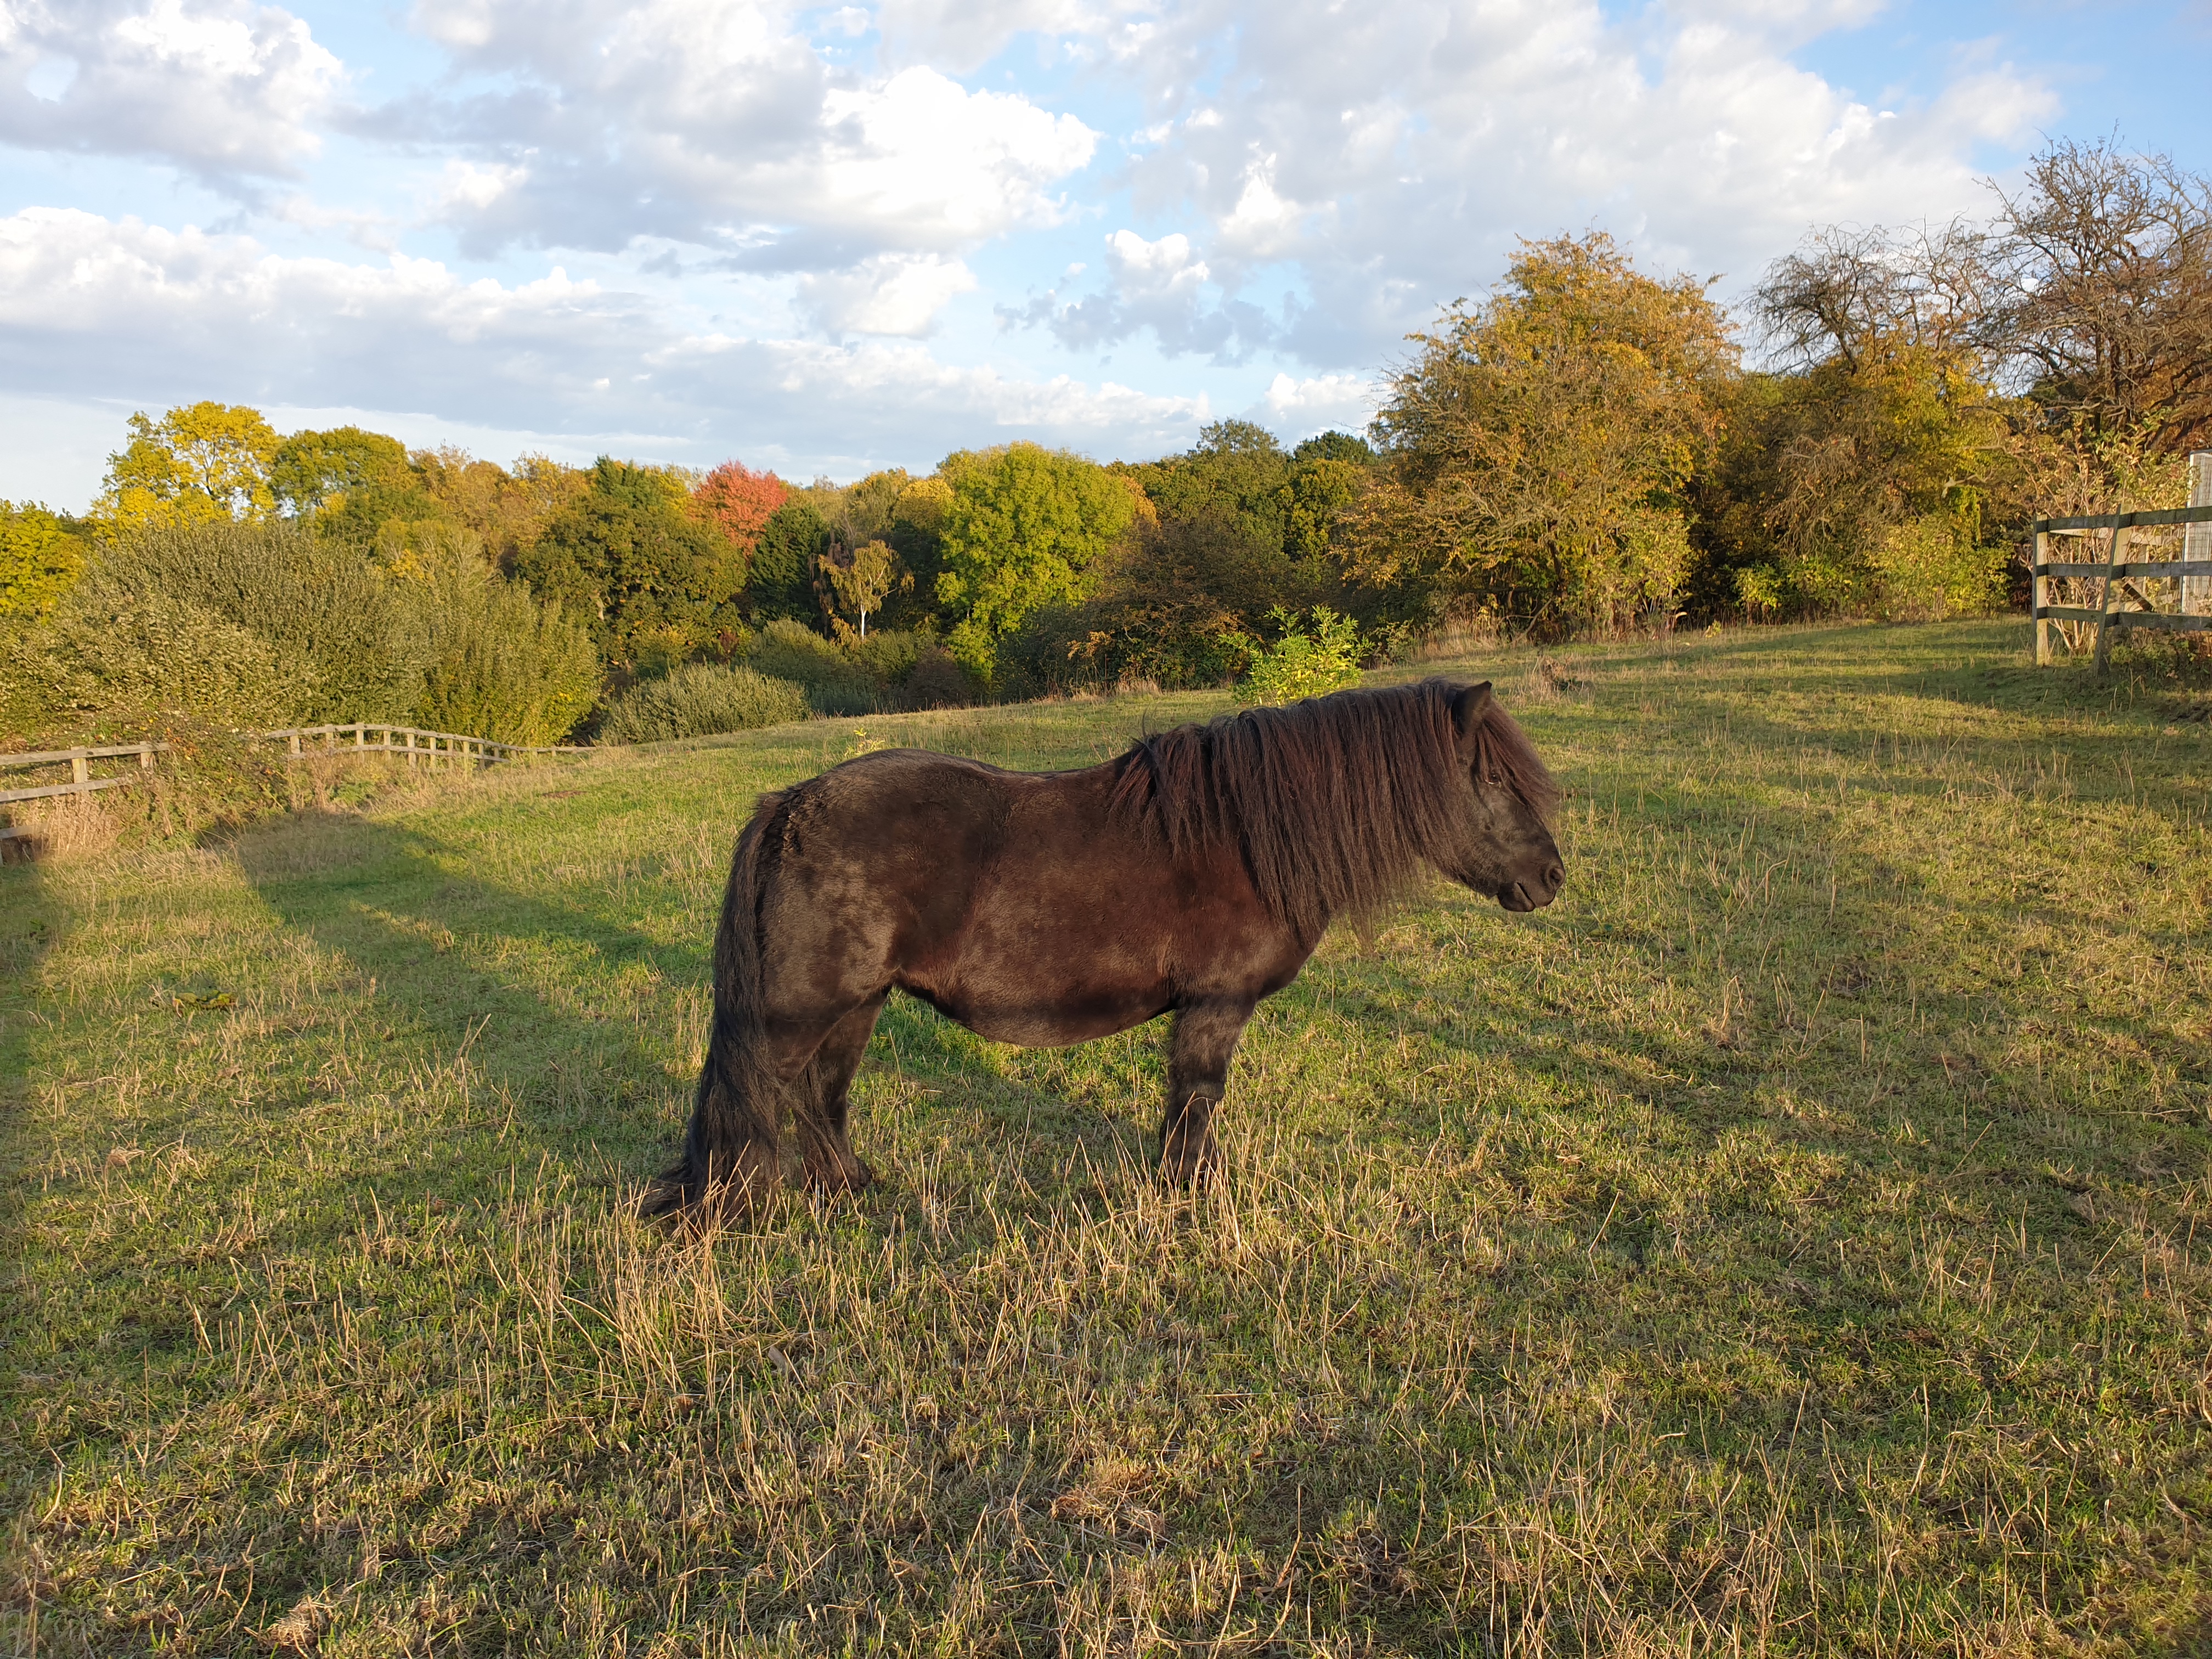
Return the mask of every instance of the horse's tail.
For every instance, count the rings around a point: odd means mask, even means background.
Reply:
[[[786,797],[772,793],[763,795],[738,842],[718,926],[714,952],[713,1005],[707,1055],[699,1080],[681,1159],[649,1191],[643,1207],[647,1215],[671,1214],[720,1193],[740,1202],[762,1195],[778,1178],[777,1146],[784,1087],[769,1055],[760,927],[761,901],[774,873],[772,855],[763,859],[763,842],[781,830]]]

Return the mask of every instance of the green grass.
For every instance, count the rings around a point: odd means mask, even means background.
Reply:
[[[856,1144],[887,1180],[857,1202],[788,1199],[750,1224],[701,1239],[637,1224],[629,1200],[675,1146],[701,1042],[708,938],[728,847],[753,795],[878,741],[920,742],[1022,767],[1088,763],[1139,730],[1224,706],[1190,696],[827,722],[488,776],[263,826],[226,846],[0,870],[0,1644],[19,1652],[713,1654],[2203,1654],[2212,1644],[2212,1281],[2195,1237],[2212,1191],[2212,972],[2206,951],[2212,733],[2145,688],[2027,669],[2020,623],[1903,629],[1822,629],[1490,658],[1485,665],[1568,784],[1566,895],[1528,918],[1439,888],[1361,940],[1338,935],[1250,1029],[1222,1121],[1231,1178],[1192,1200],[1162,1193],[1145,1170],[1163,1082],[1155,1030],[1058,1053],[1005,1050],[895,1001],[857,1085]]]

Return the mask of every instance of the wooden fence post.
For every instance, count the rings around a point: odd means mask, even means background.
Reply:
[[[71,753],[70,759],[73,783],[82,784],[89,781],[88,758],[82,750]]]
[[[2094,659],[2094,672],[2100,678],[2108,671],[2111,639],[2112,592],[2118,568],[2122,562],[2126,532],[2121,526],[2122,514],[2113,514],[2107,563],[2101,586]]]
[[[2042,520],[2034,524],[2032,560],[2031,613],[2034,622],[2034,659],[2038,666],[2048,665],[2051,659],[2051,622],[2044,613],[2049,604],[2048,583],[2050,579],[2043,574],[2043,568],[2049,560],[2050,535]]]

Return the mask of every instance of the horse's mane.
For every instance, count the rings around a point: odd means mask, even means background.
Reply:
[[[1261,896],[1279,919],[1303,935],[1316,935],[1332,914],[1373,910],[1456,841],[1462,795],[1452,701],[1462,686],[1442,678],[1395,687],[1353,690],[1278,708],[1261,708],[1139,738],[1123,757],[1111,808],[1117,817],[1140,821],[1164,838],[1171,858],[1224,844],[1238,846]],[[1508,788],[1539,815],[1549,817],[1559,792],[1525,735],[1492,700],[1475,732],[1479,775]]]

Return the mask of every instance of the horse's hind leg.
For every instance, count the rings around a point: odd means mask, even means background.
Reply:
[[[1206,1178],[1220,1166],[1220,1152],[1211,1126],[1213,1111],[1225,1094],[1226,1076],[1238,1042],[1253,1010],[1249,1003],[1206,1002],[1179,1008],[1175,1016],[1170,1042],[1170,1091],[1162,1137],[1162,1174],[1178,1186]]]
[[[809,1184],[825,1192],[857,1191],[872,1181],[872,1171],[852,1151],[848,1135],[848,1089],[884,1002],[880,994],[842,1018],[824,1037],[791,1095],[793,1115],[805,1176]]]

